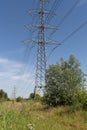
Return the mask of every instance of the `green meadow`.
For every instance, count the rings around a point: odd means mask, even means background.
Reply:
[[[0,130],[87,130],[87,111],[84,111],[78,108],[74,110],[74,106],[72,107],[64,106],[60,106],[55,108],[50,108],[46,106],[41,104],[40,102],[28,101],[20,103],[22,102],[17,103],[16,101],[15,103],[9,102],[1,102],[0,105]]]

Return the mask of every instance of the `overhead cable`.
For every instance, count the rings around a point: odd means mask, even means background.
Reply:
[[[63,23],[67,17],[71,14],[76,7],[80,1],[81,0],[77,0],[74,4],[63,17],[60,21],[57,26],[58,27],[63,24]],[[51,35],[55,33],[56,31],[55,29],[51,34]]]
[[[60,42],[61,44],[65,42],[69,39],[74,35],[85,26],[87,25],[87,21],[86,21],[83,23],[71,33],[64,39]],[[57,46],[52,49],[53,52],[59,45],[60,44],[58,44]]]
[[[53,4],[51,9],[50,9],[49,13],[46,18],[45,23],[48,23],[52,18],[51,14],[52,14],[57,10],[55,9],[59,9],[58,8],[62,2],[64,0],[55,0]]]

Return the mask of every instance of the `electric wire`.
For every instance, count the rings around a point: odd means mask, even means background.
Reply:
[[[63,44],[64,43],[70,38],[74,35],[85,26],[86,26],[87,22],[86,20],[84,23],[83,23],[72,32],[59,43],[58,43],[56,47],[53,48],[50,54],[51,57],[51,55],[55,49],[59,47],[59,44]],[[52,19],[51,15],[57,8],[59,6],[63,0],[62,1],[58,0],[55,0],[53,5],[55,6],[52,6],[52,7],[49,13],[46,18],[45,23],[47,23]],[[79,2],[81,0],[77,0],[74,4],[70,9],[64,16],[60,21],[58,24],[58,26],[63,24],[63,23],[65,20],[72,12],[75,8]],[[24,91],[22,90],[24,94],[27,90],[28,91],[29,86],[23,89],[26,89]],[[60,1],[60,4],[59,3]],[[33,69],[32,70],[33,72]]]
[[[23,83],[21,81],[22,85],[23,86],[24,86],[24,88],[23,90],[23,88],[21,89],[21,85],[20,83],[20,87],[21,91],[20,89],[20,93],[23,93],[21,92],[25,90],[24,89],[26,89],[26,87],[28,83],[27,82]],[[27,77],[28,78],[30,78],[30,75],[32,75],[33,71],[35,68],[36,67],[34,67],[30,69],[29,67],[29,71],[27,67],[27,73],[29,73],[29,77]],[[35,63],[33,63],[36,52],[35,51],[33,57],[32,55],[32,60],[30,64],[29,65],[29,66],[33,66],[31,65]],[[25,77],[26,79],[26,71],[23,75],[22,79],[22,81]],[[21,80],[21,79],[20,78],[20,80]],[[19,90],[18,89],[18,91],[19,91]]]
[[[36,17],[33,13],[32,16],[32,23],[36,23],[38,19],[36,19]],[[24,64],[22,68],[22,72],[21,72],[23,76],[24,76],[26,72],[25,73],[26,69],[25,71],[26,67],[26,65]],[[35,10],[37,10],[39,3],[38,1],[37,4],[35,0],[34,0],[33,4],[34,2],[34,6]],[[28,52],[29,52],[28,56],[28,60],[30,56],[30,53],[32,49],[34,46],[31,46],[29,50],[27,51],[27,50],[26,48],[26,52]],[[34,31],[32,30],[30,30],[30,37],[32,38]],[[20,78],[19,83],[21,79],[21,75]],[[17,85],[18,87],[18,82]],[[26,55],[25,57],[27,57]],[[26,62],[25,60],[24,62]]]
[[[25,93],[29,93],[29,91],[30,87],[35,86],[35,81],[34,80],[35,78],[34,77],[35,75],[33,70],[35,70],[36,66],[34,66],[31,72],[32,77],[32,81],[31,82],[27,82],[26,85],[26,86],[21,93],[21,95],[24,95]],[[32,74],[33,74],[33,75],[32,76]],[[34,88],[33,87],[33,89],[34,89]]]
[[[57,27],[58,27],[63,24],[66,19],[73,11],[79,3],[81,0],[77,0],[68,11],[62,18],[58,24]],[[57,31],[55,30],[50,34],[52,35]]]
[[[50,22],[53,17],[50,15],[52,14],[57,10],[55,9],[59,9],[58,8],[61,4],[63,0],[55,0],[52,7],[51,8],[48,15],[47,16],[45,20],[45,22],[46,24],[49,23],[49,20]]]
[[[20,68],[20,70],[19,70],[20,73],[19,74],[20,77],[18,81],[16,81],[16,86],[21,86],[21,84],[22,82],[21,82],[22,79],[21,78],[22,75],[24,77],[24,75],[25,75],[26,71],[27,68],[26,68],[26,61],[27,61],[27,64],[30,64],[28,63],[28,59],[30,61],[30,58],[29,58],[31,56],[32,48],[31,47],[25,50],[25,54],[24,54],[24,57],[22,63],[24,63],[23,66]],[[18,92],[21,87],[18,87]],[[27,53],[27,56],[26,53]],[[28,52],[28,53],[27,53]],[[26,59],[25,59],[26,58]]]
[[[65,20],[72,12],[76,7],[80,1],[81,0],[77,0],[74,4],[64,16],[60,21],[58,25],[59,27]]]
[[[34,78],[33,79],[34,71],[36,67],[35,66],[31,69],[31,71],[28,71],[29,75],[27,76],[27,79],[29,79],[30,78],[30,80],[26,80],[26,82],[22,84],[24,87],[21,89],[21,91],[20,91],[21,95],[24,95],[25,92],[26,92],[26,90],[28,90],[29,88],[32,87],[32,85],[34,85]],[[31,82],[30,80],[32,80]],[[29,86],[31,86],[29,87]],[[33,75],[32,74],[33,74]],[[26,76],[26,75],[25,76]],[[30,75],[31,75],[31,76]],[[33,83],[33,84],[32,83]],[[29,84],[29,85],[28,85]]]
[[[72,32],[60,42],[61,45],[64,43],[74,35],[84,27],[87,25],[87,21],[86,21],[83,23]],[[58,47],[59,47],[59,43],[58,45],[52,49],[51,53],[53,53],[54,50]]]
[[[32,15],[32,23],[36,23],[38,20],[38,19],[35,14],[31,13]],[[38,0],[36,4],[35,2],[37,1],[34,1],[34,6],[35,10],[37,10],[39,4]],[[31,40],[34,33],[36,30],[30,30],[30,34],[31,35],[30,38],[31,36]],[[25,73],[24,71],[23,76],[25,76],[26,72]],[[29,48],[32,49],[32,48],[33,47]],[[29,72],[28,72],[29,74],[31,73]],[[32,59],[34,59],[33,57]],[[25,84],[24,86],[26,86]],[[28,58],[29,58],[29,57],[28,56]],[[31,63],[32,65],[32,62]],[[25,67],[26,67],[26,66],[25,65]],[[20,78],[20,80],[21,80],[21,79]]]

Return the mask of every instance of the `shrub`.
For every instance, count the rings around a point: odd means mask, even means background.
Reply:
[[[16,98],[16,101],[19,102],[23,101],[23,98],[19,96],[19,97]]]

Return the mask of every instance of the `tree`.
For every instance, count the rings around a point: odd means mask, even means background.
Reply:
[[[38,94],[37,93],[35,97],[34,93],[31,93],[29,97],[30,100],[34,99],[36,101],[40,101],[41,100],[41,96]]]
[[[80,68],[80,64],[78,60],[72,55],[71,55],[68,61],[66,61],[62,58],[61,57],[60,63],[57,63],[49,66],[48,70],[47,68],[46,77],[46,85],[44,93],[44,99],[43,97],[44,102],[48,104],[53,106],[62,105],[71,105],[77,102],[78,102],[77,94],[78,90],[83,91],[84,87],[83,86],[83,80],[84,82],[83,74],[82,70]]]
[[[8,100],[8,96],[6,92],[4,92],[1,88],[0,93],[0,100]]]
[[[19,96],[19,97],[16,98],[16,101],[19,102],[23,101],[23,98]]]
[[[29,97],[29,99],[34,99],[34,93],[31,93]]]

